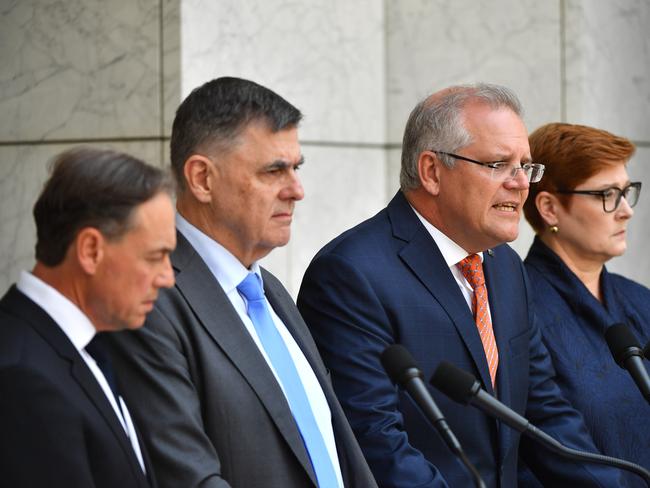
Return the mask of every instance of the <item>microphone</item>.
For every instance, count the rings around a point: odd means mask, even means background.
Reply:
[[[505,405],[481,388],[480,384],[474,376],[460,369],[447,361],[441,361],[429,382],[453,400],[462,404],[475,406],[501,421],[515,430],[531,438],[553,452],[563,457],[576,461],[597,463],[615,467],[632,472],[643,478],[650,488],[650,472],[638,465],[624,460],[598,454],[585,452],[567,447],[533,425],[528,420]]]
[[[643,351],[644,358],[650,360],[650,342],[648,342],[644,348]]]
[[[384,350],[380,357],[381,364],[392,381],[406,390],[430,422],[436,429],[450,450],[460,459],[472,476],[476,487],[485,488],[485,484],[477,470],[468,459],[456,437],[448,425],[442,413],[431,396],[426,385],[422,379],[422,373],[419,369],[414,359],[405,347],[399,344],[393,344]]]
[[[643,363],[643,353],[635,337],[625,324],[620,323],[613,325],[606,329],[605,336],[608,345],[613,357],[618,365],[629,372],[641,393],[646,400],[650,403],[650,378],[646,369]]]

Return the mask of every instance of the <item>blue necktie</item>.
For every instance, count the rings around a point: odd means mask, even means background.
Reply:
[[[338,487],[337,477],[322,435],[318,427],[306,393],[288,349],[273,321],[265,301],[259,278],[255,273],[249,273],[245,279],[237,286],[237,290],[246,298],[248,314],[256,330],[262,344],[274,368],[280,379],[293,415],[302,437],[317,478],[319,487],[324,488],[331,488]]]

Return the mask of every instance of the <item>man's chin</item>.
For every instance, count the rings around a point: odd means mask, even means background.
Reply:
[[[515,226],[512,226],[504,229],[495,236],[499,240],[499,244],[504,243],[511,242],[517,239],[519,235],[519,225]]]
[[[124,327],[123,328],[123,329],[130,330],[134,330],[140,328],[144,325],[146,318],[147,314],[143,314],[133,318],[127,322],[126,322]]]

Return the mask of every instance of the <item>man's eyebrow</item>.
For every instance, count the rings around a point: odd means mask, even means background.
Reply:
[[[267,170],[274,170],[285,169],[291,167],[297,167],[303,165],[305,160],[302,155],[297,163],[291,163],[287,161],[283,160],[276,160],[268,164],[266,167]]]
[[[511,156],[507,156],[501,155],[498,159],[494,159],[494,160],[489,162],[496,163],[510,163],[511,161]],[[523,164],[532,163],[534,162],[532,158],[533,157],[527,156],[523,156],[520,161],[516,162],[513,163],[515,164]]]
[[[147,252],[147,256],[148,255],[167,254],[169,254],[174,251],[174,248],[166,245],[153,249],[152,249]]]

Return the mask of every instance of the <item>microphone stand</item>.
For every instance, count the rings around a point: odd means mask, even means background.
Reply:
[[[616,467],[636,474],[644,479],[648,487],[650,487],[650,472],[637,464],[624,460],[603,455],[581,451],[565,446],[544,432],[533,425],[524,417],[512,410],[481,388],[480,384],[474,376],[446,361],[441,361],[430,382],[453,400],[462,404],[470,404],[479,408],[519,432],[538,442],[551,451],[561,456],[575,461],[588,462]]]
[[[462,462],[468,471],[472,476],[474,484],[477,488],[486,488],[486,486],[478,471],[475,467],[466,456],[465,452],[461,450],[461,451],[456,453],[459,458]]]
[[[417,366],[415,360],[404,346],[397,344],[393,344],[385,349],[380,358],[382,365],[393,382],[407,391],[409,395],[427,419],[436,430],[452,453],[458,457],[471,475],[475,486],[479,488],[487,488],[478,471],[466,455],[460,443],[448,425],[442,413],[435,403],[422,379],[422,372]]]
[[[650,473],[649,471],[634,463],[620,459],[599,454],[583,452],[563,445],[556,440],[533,425],[528,423],[527,429],[519,431],[523,434],[542,444],[546,448],[555,453],[572,460],[584,462],[589,462],[617,467],[621,469],[635,473],[644,479],[649,488],[650,486]]]

